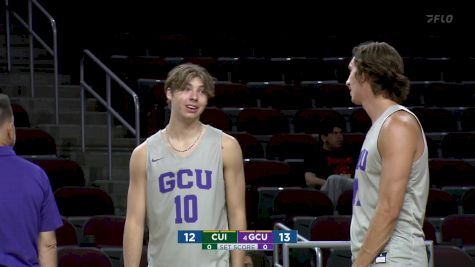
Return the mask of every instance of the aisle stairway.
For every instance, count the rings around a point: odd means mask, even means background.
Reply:
[[[71,75],[59,75],[59,126],[55,122],[55,109],[53,60],[44,49],[34,48],[35,62],[35,97],[31,96],[29,62],[28,37],[24,35],[12,35],[12,72],[6,72],[6,50],[5,35],[1,32],[0,39],[1,52],[0,57],[0,91],[10,96],[12,103],[18,104],[27,110],[32,128],[39,128],[49,133],[55,140],[57,147],[57,156],[72,159],[83,167],[87,186],[98,186],[107,191],[113,197],[117,215],[125,215],[126,199],[126,194],[128,186],[128,162],[132,151],[135,146],[135,139],[126,137],[126,130],[120,126],[113,127],[112,156],[112,174],[108,175],[107,150],[107,115],[94,98],[87,99],[85,120],[86,126],[85,135],[86,153],[81,152],[80,103],[80,88],[78,84],[71,84]]]

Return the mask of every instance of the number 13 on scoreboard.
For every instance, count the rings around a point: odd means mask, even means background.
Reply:
[[[273,243],[277,244],[288,243],[297,243],[297,231],[295,230],[289,230],[291,231],[283,230],[274,230],[273,233],[273,239],[274,237]]]

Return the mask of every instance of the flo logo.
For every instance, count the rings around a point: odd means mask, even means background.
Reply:
[[[451,14],[427,14],[426,16],[428,25],[429,24],[449,24],[453,22],[454,18],[455,17]]]

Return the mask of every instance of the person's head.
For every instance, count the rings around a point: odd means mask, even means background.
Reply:
[[[351,91],[352,101],[356,104],[361,104],[362,99],[366,96],[360,94],[361,88],[365,85],[369,85],[374,95],[377,96],[381,95],[398,103],[402,102],[406,99],[409,92],[409,80],[404,74],[404,68],[403,59],[394,47],[384,42],[365,42],[353,48],[353,57],[349,65],[350,73],[346,83]]]
[[[10,101],[8,96],[4,94],[0,94],[0,146],[12,146],[15,144],[16,138],[13,113]]]
[[[187,117],[192,117],[199,116],[207,106],[209,98],[213,97],[215,92],[214,79],[205,68],[195,64],[186,63],[174,67],[169,73],[164,85],[167,100],[171,106],[172,113],[177,112]]]
[[[342,148],[344,139],[343,136],[343,126],[338,123],[334,122],[325,122],[321,127],[319,134],[323,144],[322,146],[324,150],[333,151],[338,150]]]

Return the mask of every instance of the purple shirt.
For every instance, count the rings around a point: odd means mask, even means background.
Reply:
[[[48,177],[40,167],[16,155],[12,147],[8,146],[0,146],[0,266],[39,266],[37,241],[40,232],[53,231],[62,226],[62,221],[51,188]]]

